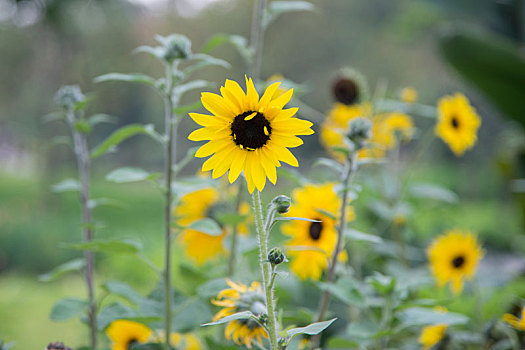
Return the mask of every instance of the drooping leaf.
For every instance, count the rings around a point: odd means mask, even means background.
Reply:
[[[449,203],[456,203],[459,199],[456,193],[452,192],[452,191],[440,186],[432,184],[418,183],[420,184],[415,184],[410,187],[410,193],[413,197],[437,200]]]
[[[137,242],[126,240],[109,240],[97,239],[89,242],[72,244],[64,244],[65,247],[76,250],[87,250],[95,252],[113,253],[136,254],[140,252],[143,247]]]
[[[146,125],[136,124],[132,124],[123,127],[112,133],[109,137],[104,140],[101,144],[91,151],[91,158],[94,159],[108,152],[113,150],[116,146],[125,140],[133,136],[140,134],[148,135],[152,137],[157,141],[162,142],[162,137],[155,132],[153,125],[150,124]]]
[[[104,82],[109,81],[118,81],[133,82],[147,84],[155,87],[155,79],[147,75],[139,73],[131,73],[127,74],[119,73],[109,73],[97,77],[92,80],[96,83]]]
[[[110,115],[106,114],[94,114],[87,118],[87,121],[91,127],[93,127],[98,124],[103,123],[115,123],[116,119],[116,118]]]
[[[214,57],[206,54],[196,54],[192,55],[192,59],[197,61],[184,69],[183,72],[184,75],[188,75],[196,71],[206,67],[213,66],[219,66],[228,69],[232,67],[227,61],[220,59]]]
[[[239,319],[248,319],[255,316],[252,312],[248,311],[242,311],[220,319],[216,321],[200,325],[203,326],[209,326],[222,324],[230,322]]]
[[[319,166],[324,166],[334,171],[335,175],[339,176],[343,171],[343,166],[338,162],[332,159],[320,157],[312,165],[312,167]]]
[[[401,325],[405,327],[414,326],[420,326],[436,324],[458,325],[462,324],[466,324],[469,320],[467,316],[457,313],[437,311],[429,308],[417,307],[413,307],[402,310],[397,313],[397,318],[401,321]]]
[[[221,235],[223,231],[219,224],[214,220],[210,218],[204,218],[195,221],[188,226],[187,228],[194,230],[213,236],[217,236]]]
[[[200,300],[193,300],[185,304],[185,306],[181,309],[176,310],[172,319],[173,330],[177,332],[182,332],[182,333],[190,331],[198,327],[204,322],[208,320],[213,316],[208,306],[208,304]]]
[[[52,186],[52,191],[58,193],[72,191],[79,191],[81,187],[80,182],[79,184],[78,180],[74,179],[70,178],[72,179],[66,179]]]
[[[50,314],[50,319],[53,321],[64,321],[80,315],[86,312],[89,305],[87,301],[74,298],[65,298],[58,301],[53,307]]]
[[[85,259],[77,258],[79,259],[74,259],[67,262],[56,267],[48,273],[40,275],[39,280],[43,282],[48,282],[53,281],[59,278],[65,274],[70,272],[79,271],[83,269],[85,265]]]
[[[287,335],[292,339],[296,336],[300,334],[315,335],[320,333],[330,326],[337,318],[333,318],[333,319],[326,321],[313,323],[308,325],[308,326],[290,329],[286,331]]]
[[[344,232],[345,237],[346,237],[351,240],[354,240],[367,242],[372,243],[382,243],[383,239],[380,237],[376,235],[361,232],[357,230],[349,228],[346,228]]]
[[[253,55],[252,50],[250,47],[246,38],[242,36],[237,35],[221,34],[216,34],[210,38],[204,46],[203,51],[204,53],[208,53],[218,46],[226,43],[232,45],[238,52],[242,56],[246,63],[251,62]]]
[[[110,172],[110,173],[106,175],[106,180],[117,183],[125,183],[143,181],[149,179],[150,175],[147,171],[139,168],[126,167],[122,167],[114,170]]]
[[[202,80],[193,80],[186,83],[175,86],[173,93],[175,96],[179,97],[183,95],[185,93],[189,91],[197,89],[201,90],[205,88],[209,88],[215,85],[214,84],[214,83],[208,81]]]
[[[316,7],[312,3],[305,1],[270,1],[269,5],[263,21],[263,25],[267,26],[274,20],[283,14],[291,12],[306,11],[314,11]]]
[[[322,221],[312,219],[297,217],[278,217],[273,220],[282,221],[301,221],[316,222],[320,222]]]
[[[362,307],[365,303],[364,297],[361,294],[352,280],[345,279],[341,279],[334,283],[320,283],[319,287],[324,291],[328,291],[336,298],[348,305],[354,305],[352,306]]]

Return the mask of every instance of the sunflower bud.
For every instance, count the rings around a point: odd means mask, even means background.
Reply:
[[[72,350],[72,349],[64,345],[64,343],[60,342],[54,342],[56,343],[51,343],[47,346],[45,350]]]
[[[279,214],[283,214],[287,213],[291,204],[291,198],[287,196],[283,195],[277,195],[272,201],[270,205],[277,209],[276,210]]]
[[[172,62],[177,59],[186,59],[191,53],[191,42],[186,36],[179,34],[173,34],[169,36],[162,39],[162,43],[164,48],[164,52],[163,57],[167,62]]]
[[[278,265],[286,261],[286,257],[280,248],[272,248],[268,254],[268,261],[274,266]]]
[[[266,325],[268,321],[268,315],[266,313],[262,313],[257,316],[257,317],[259,321],[262,325]]]
[[[364,118],[355,118],[350,121],[349,126],[349,130],[347,135],[348,139],[352,142],[356,150],[363,148],[364,144],[371,136],[372,123],[368,119]]]
[[[81,91],[80,87],[77,85],[67,85],[62,87],[56,92],[54,100],[56,105],[66,110],[74,110],[79,103],[85,100],[85,95]]]
[[[346,105],[352,105],[361,101],[366,98],[368,94],[366,81],[363,75],[354,69],[348,68],[344,68],[339,73],[332,87],[334,98],[339,102]]]
[[[278,343],[279,350],[283,350],[287,349],[288,345],[288,340],[285,338],[279,338]]]

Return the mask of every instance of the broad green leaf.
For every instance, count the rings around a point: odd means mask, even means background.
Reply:
[[[393,292],[396,286],[396,279],[390,276],[383,275],[376,271],[372,276],[367,277],[366,280],[378,293],[385,295]]]
[[[365,304],[365,300],[353,282],[349,280],[342,279],[334,283],[320,283],[319,286],[323,291],[328,291],[335,297],[346,304],[361,307]]]
[[[300,221],[317,222],[321,222],[323,221],[311,219],[298,217],[278,217],[273,220],[280,221]]]
[[[123,74],[121,73],[109,73],[97,77],[92,80],[96,83],[104,82],[109,81],[119,81],[132,82],[148,84],[148,85],[155,86],[155,79],[147,75],[138,73]]]
[[[319,166],[324,166],[334,171],[335,171],[335,175],[339,176],[343,171],[343,166],[338,162],[334,160],[327,158],[320,157],[312,165],[312,167]]]
[[[80,183],[75,179],[66,179],[52,186],[52,191],[58,193],[72,191],[79,191],[81,187]]]
[[[109,281],[104,284],[103,287],[108,292],[119,296],[136,305],[139,305],[144,298],[141,294],[134,290],[132,287],[125,283],[116,281]]]
[[[157,58],[161,60],[164,60],[164,55],[165,49],[161,47],[155,47],[147,46],[143,45],[145,46],[140,46],[133,50],[132,54],[139,53],[148,53]]]
[[[214,220],[210,218],[204,218],[196,221],[190,224],[187,228],[201,232],[212,236],[217,236],[221,235],[223,231],[219,224]]]
[[[363,241],[371,243],[382,243],[383,239],[380,237],[376,235],[361,232],[357,230],[349,228],[346,228],[344,232],[345,237],[346,237],[351,240]]]
[[[331,325],[337,318],[333,318],[333,319],[326,321],[313,323],[308,325],[308,326],[290,329],[286,331],[287,335],[292,339],[297,335],[301,334],[314,335],[321,333],[323,331]]]
[[[263,21],[263,25],[267,26],[274,20],[284,13],[302,11],[314,11],[315,7],[312,3],[305,1],[270,1],[266,14]]]
[[[208,304],[210,302],[204,302],[200,300],[196,299],[187,303],[181,308],[175,308],[174,315],[172,319],[173,331],[178,332],[184,333],[193,330],[198,327],[204,322],[210,319],[213,315],[210,311]]]
[[[246,38],[242,36],[237,35],[221,34],[216,34],[210,38],[204,46],[203,51],[204,53],[208,53],[216,47],[225,43],[230,44],[234,47],[243,58],[246,63],[251,62],[253,55],[252,50],[250,47]]]
[[[111,172],[106,176],[106,180],[117,183],[125,183],[143,181],[149,179],[150,174],[146,171],[140,168],[122,167],[123,168],[116,169]]]
[[[525,126],[525,105],[521,102],[525,100],[525,60],[519,46],[502,37],[491,35],[481,35],[457,31],[449,31],[441,38],[440,43],[443,56],[462,76],[476,86],[505,114]]]
[[[219,278],[217,279],[210,280],[198,286],[197,290],[197,294],[203,299],[209,299],[217,296],[219,292],[227,288],[228,288],[227,284],[224,278]]]
[[[180,97],[181,96],[185,93],[189,91],[197,89],[200,90],[214,86],[215,84],[211,82],[203,80],[193,80],[186,83],[179,85],[175,86],[174,90],[173,92],[174,96]]]
[[[137,317],[138,313],[130,307],[119,302],[115,302],[117,303],[112,303],[106,306],[98,313],[97,318],[97,325],[99,330],[103,330],[108,327],[111,322],[118,319],[127,319],[133,317]]]
[[[213,57],[209,55],[205,54],[196,54],[192,55],[192,59],[197,61],[183,70],[183,75],[188,75],[200,69],[210,66],[219,66],[228,69],[232,67],[227,61]]]
[[[110,115],[106,114],[94,114],[87,118],[87,122],[93,127],[98,124],[103,123],[114,123],[116,122],[116,118]]]
[[[82,118],[81,119],[77,119],[74,123],[75,130],[79,132],[84,134],[88,134],[91,132],[92,128],[92,127],[88,122],[88,121]]]
[[[248,311],[242,311],[220,319],[216,321],[200,325],[203,326],[209,326],[222,324],[230,322],[235,320],[242,319],[248,319],[254,317],[256,317],[252,312]]]
[[[175,115],[179,116],[183,116],[190,112],[198,110],[202,107],[202,105],[201,101],[197,101],[194,103],[190,104],[173,108],[172,110]]]
[[[465,324],[469,321],[467,316],[461,314],[449,312],[441,312],[429,308],[413,307],[398,312],[396,316],[400,321],[402,326],[406,327],[415,326],[420,326],[436,324],[458,325]]]
[[[352,340],[341,337],[331,337],[327,342],[327,347],[331,349],[349,349],[358,348],[359,344]]]
[[[153,125],[150,124],[146,125],[136,124],[132,124],[123,127],[112,133],[109,137],[104,140],[101,144],[91,151],[91,158],[94,159],[108,152],[113,150],[119,144],[125,140],[135,135],[142,134],[151,136],[158,141],[161,141],[161,137],[154,131]]]
[[[122,207],[122,203],[114,199],[108,198],[98,198],[94,199],[90,199],[88,203],[88,206],[93,209],[99,207],[105,206],[118,207]]]
[[[131,241],[125,240],[105,240],[99,239],[84,243],[70,244],[64,244],[65,247],[76,250],[87,250],[95,252],[112,253],[137,254],[141,251],[142,247],[139,243]]]
[[[220,224],[224,225],[228,225],[232,226],[237,225],[244,222],[248,217],[248,215],[244,215],[232,213],[218,213],[215,217]]]
[[[423,198],[437,200],[449,203],[456,203],[459,199],[457,194],[443,187],[437,185],[420,183],[421,184],[415,184],[410,187],[410,192],[413,197],[419,198]]]
[[[47,282],[54,281],[68,272],[79,271],[83,269],[85,265],[85,260],[80,258],[74,259],[67,262],[56,267],[48,273],[40,275],[39,280],[43,282]]]
[[[64,321],[80,315],[86,312],[89,305],[87,301],[73,298],[65,298],[58,301],[53,307],[49,318],[53,321]]]

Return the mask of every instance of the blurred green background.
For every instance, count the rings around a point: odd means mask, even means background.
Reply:
[[[132,50],[139,45],[154,43],[153,34],[183,33],[192,39],[194,52],[198,52],[209,37],[218,33],[249,35],[252,0],[48,0],[0,0],[0,339],[17,342],[16,349],[41,349],[50,341],[61,340],[77,346],[84,330],[77,321],[54,323],[48,320],[48,314],[54,302],[61,296],[84,296],[81,276],[46,284],[38,281],[38,275],[79,254],[60,247],[60,242],[76,242],[80,239],[78,202],[74,194],[57,194],[50,191],[51,185],[75,173],[71,151],[63,145],[53,145],[52,138],[67,132],[64,126],[42,123],[42,116],[53,110],[53,95],[62,84],[78,84],[93,95],[92,111],[117,116],[117,125],[102,125],[91,141],[93,147],[118,126],[138,122],[162,125],[162,101],[152,90],[140,85],[117,83],[93,84],[93,77],[109,72],[144,72],[153,76],[162,74],[152,59],[143,54],[131,55]],[[523,38],[523,24],[512,9],[519,1],[465,0],[459,1],[414,0],[315,0],[317,11],[296,13],[280,17],[267,31],[261,75],[265,78],[277,73],[309,87],[302,99],[320,111],[328,110],[332,102],[330,84],[339,68],[350,65],[365,74],[372,89],[381,78],[388,83],[390,97],[394,97],[403,86],[414,86],[419,93],[419,102],[433,105],[441,95],[464,90],[483,119],[478,145],[463,158],[455,158],[441,141],[435,141],[412,174],[413,179],[441,184],[459,194],[460,204],[423,209],[411,223],[416,241],[422,246],[443,229],[456,225],[476,231],[489,248],[512,254],[524,253],[523,216],[517,195],[512,193],[509,180],[521,176],[518,159],[523,152],[523,132],[518,124],[507,118],[477,90],[463,80],[440,56],[439,40],[443,32],[459,27],[482,36],[491,34],[519,44]],[[149,257],[160,264],[162,237],[162,200],[151,187],[144,185],[113,185],[104,180],[105,173],[121,165],[138,166],[153,171],[162,167],[162,151],[148,139],[139,137],[121,144],[118,152],[104,157],[94,165],[93,195],[116,199],[125,205],[95,210],[95,217],[105,225],[97,233],[98,237],[133,238],[143,242]],[[132,259],[100,257],[97,267],[100,279],[121,278],[143,291],[150,289],[152,283],[145,267]],[[221,84],[226,77],[241,80],[247,70],[240,56],[229,45],[214,49],[213,54],[232,63],[232,70],[209,68],[198,76]],[[308,171],[313,157],[324,155],[314,135],[297,151],[304,171]],[[196,126],[188,119],[183,122],[179,138],[181,155],[190,144],[184,136]],[[415,119],[416,125],[424,129],[432,126],[428,120]],[[197,101],[198,92],[185,96],[185,104]],[[201,162],[193,161],[186,173],[195,172]],[[281,186],[278,190],[289,194],[289,187]],[[402,154],[413,151],[409,144]]]

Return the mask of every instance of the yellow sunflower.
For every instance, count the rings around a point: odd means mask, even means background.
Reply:
[[[150,338],[153,333],[152,330],[144,325],[137,322],[126,320],[114,320],[109,326],[106,331],[107,336],[109,337],[112,343],[111,350],[128,350],[132,344],[141,343],[146,343]]]
[[[456,229],[457,230],[450,230],[435,239],[427,249],[427,255],[430,263],[430,267],[440,287],[450,282],[452,291],[457,294],[463,290],[463,279],[471,280],[484,253],[482,248],[479,244],[475,235],[471,233]]]
[[[170,333],[170,342],[172,346],[179,350],[203,350],[205,349],[198,337],[191,333],[184,333],[186,334],[178,333]]]
[[[402,89],[400,93],[401,100],[406,103],[413,103],[417,101],[418,95],[417,90],[411,87],[406,87]]]
[[[274,97],[281,82],[272,83],[260,98],[251,79],[246,78],[247,90],[246,94],[237,83],[231,80],[226,80],[225,85],[220,89],[221,95],[206,92],[202,93],[201,100],[204,106],[212,115],[190,113],[190,117],[198,124],[204,127],[192,132],[188,137],[191,141],[209,141],[196,151],[196,157],[207,157],[212,155],[202,166],[203,171],[213,170],[212,177],[217,178],[229,171],[228,178],[232,184],[244,170],[249,192],[252,193],[256,187],[259,191],[263,190],[267,177],[274,185],[277,179],[276,168],[284,162],[294,166],[298,166],[298,161],[288,149],[302,145],[303,141],[296,135],[309,135],[313,133],[311,122],[293,117],[298,109],[296,108],[283,109],[292,97],[292,88],[278,98]]]
[[[519,318],[512,314],[508,313],[503,315],[502,320],[510,325],[514,328],[521,331],[525,331],[525,307],[521,310],[521,314],[520,318]]]
[[[249,287],[241,283],[235,283],[227,279],[226,282],[230,288],[221,291],[212,303],[215,305],[223,307],[213,318],[214,321],[239,312],[246,311],[251,311],[255,316],[267,312],[266,308],[265,299],[260,283],[254,281]],[[259,325],[255,320],[249,319],[240,319],[229,322],[225,329],[225,335],[227,339],[232,340],[239,345],[244,345],[251,349],[253,341],[257,341],[260,345],[262,342],[262,337],[269,338],[266,330]]]
[[[469,101],[462,93],[457,93],[452,96],[445,96],[438,101],[438,121],[435,128],[435,134],[441,138],[450,148],[456,156],[462,156],[466,150],[471,149],[475,144],[477,140],[477,131],[481,124],[481,120],[475,109],[471,106]]]
[[[224,253],[223,241],[226,233],[223,229],[222,235],[213,236],[206,233],[191,229],[184,229],[181,233],[178,238],[181,243],[185,248],[186,255],[197,264],[201,265],[206,262],[219,256]],[[182,226],[187,226],[200,219],[208,217],[212,208],[219,201],[219,195],[217,190],[213,188],[205,188],[187,194],[182,197],[179,204],[175,210],[175,215],[177,219],[177,223]]]
[[[297,189],[292,193],[293,203],[287,215],[293,217],[300,217],[320,221],[320,222],[298,221],[290,221],[282,225],[282,232],[292,238],[287,242],[291,263],[290,268],[302,280],[308,279],[319,280],[323,271],[327,266],[330,258],[334,251],[337,239],[336,222],[332,217],[337,217],[341,206],[341,201],[334,189],[334,184],[329,183],[324,185],[310,185]],[[348,220],[353,220],[355,216],[353,208],[349,207]],[[339,258],[343,261],[347,259],[346,252],[342,252]]]
[[[446,331],[448,327],[446,324],[439,324],[435,325],[427,326],[423,328],[419,338],[418,337],[418,341],[422,346],[422,350],[428,350],[441,341],[445,335]]]

